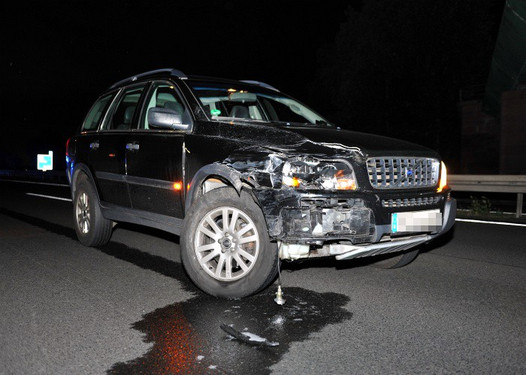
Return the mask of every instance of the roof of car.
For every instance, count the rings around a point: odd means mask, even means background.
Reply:
[[[244,84],[260,86],[274,91],[279,91],[278,89],[266,83],[254,80],[238,80],[222,78],[215,77],[201,76],[192,75],[187,77],[188,79],[193,80],[199,80],[211,82],[228,83],[235,84],[239,84],[240,82]]]
[[[187,79],[209,81],[225,83],[239,84],[241,82],[246,84],[260,86],[271,90],[280,91],[272,86],[262,82],[253,80],[237,80],[213,77],[194,75],[188,76],[178,69],[168,68],[163,69],[158,69],[138,74],[119,81],[110,86],[111,89],[117,88],[136,81],[151,78],[168,76],[183,79]]]
[[[113,84],[110,88],[111,89],[119,87],[129,83],[134,82],[140,79],[150,78],[158,76],[167,76],[167,75],[179,78],[186,78],[186,75],[181,71],[176,69],[168,68],[163,69],[159,69],[146,72],[129,77],[119,81]]]

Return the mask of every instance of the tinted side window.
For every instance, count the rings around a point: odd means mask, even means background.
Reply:
[[[111,118],[104,126],[104,130],[128,130],[132,128],[135,115],[138,111],[138,107],[141,95],[144,89],[144,85],[140,87],[135,87],[126,89],[120,98],[119,101],[114,110]]]
[[[90,110],[84,122],[82,127],[82,131],[89,131],[97,129],[103,117],[103,116],[116,93],[113,93],[102,97],[98,99]]]

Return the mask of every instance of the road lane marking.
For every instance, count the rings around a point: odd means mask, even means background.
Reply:
[[[456,218],[455,221],[462,222],[476,223],[496,225],[522,227],[526,227],[526,224],[491,221],[487,221],[471,219],[464,219]],[[66,198],[47,195],[32,193],[26,193],[26,195],[45,198],[58,200],[63,201],[72,202],[72,198]],[[69,186],[67,185],[58,184],[40,183],[36,182],[36,184],[43,184],[59,186]],[[23,180],[18,182],[24,182]],[[25,183],[30,183],[29,181]]]
[[[14,180],[0,179],[0,182],[12,182],[30,184],[43,185],[52,186],[69,187],[69,185],[67,184],[54,183],[38,182],[32,181]]]
[[[509,226],[526,227],[526,224],[515,223],[501,222],[491,221],[487,221],[471,219],[462,219],[456,218],[455,221],[463,222],[476,223],[488,224],[497,225]]]
[[[53,196],[40,194],[32,193],[26,193],[26,195],[51,199],[63,201],[72,202],[72,199],[70,198],[66,198]]]

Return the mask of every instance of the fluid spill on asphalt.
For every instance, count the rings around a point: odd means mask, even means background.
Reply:
[[[285,289],[286,305],[280,306],[273,302],[275,288],[273,287],[257,295],[240,300],[222,300],[202,294],[183,302],[173,304],[156,310],[144,316],[142,320],[133,324],[133,328],[143,332],[147,343],[153,343],[153,347],[143,356],[125,363],[117,363],[107,372],[111,374],[200,374],[204,373],[249,374],[269,374],[271,366],[279,361],[293,343],[305,340],[314,332],[318,331],[330,324],[335,324],[350,319],[352,315],[344,307],[350,299],[344,295],[333,293],[318,293],[301,288],[291,287]],[[253,346],[235,339],[220,328],[223,323],[232,327],[239,331],[258,336],[279,344],[275,346]]]

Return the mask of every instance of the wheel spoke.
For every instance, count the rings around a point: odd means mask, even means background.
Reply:
[[[242,271],[246,271],[248,270],[248,266],[246,265],[244,261],[239,255],[240,254],[236,254],[235,253],[234,258],[239,266],[244,270]]]
[[[226,278],[231,279],[232,277],[232,258],[231,256],[227,256],[225,260],[225,264]]]
[[[207,255],[201,259],[200,258],[200,263],[204,265],[214,258],[218,256],[220,253],[220,251],[219,250],[215,250]]]
[[[241,236],[247,232],[252,229],[254,229],[254,225],[251,223],[249,224],[248,224],[239,230],[236,234],[239,236]]]
[[[220,247],[218,243],[216,242],[208,244],[207,244],[197,247],[197,252],[201,252],[211,250],[220,250]]]
[[[205,220],[210,226],[215,233],[216,237],[217,236],[221,235],[222,231],[214,220],[208,215]]]
[[[220,235],[221,234],[215,233],[214,233],[207,228],[202,224],[201,224],[198,229],[198,231],[211,238],[217,241],[219,239]]]
[[[228,217],[229,217],[228,213],[228,209],[226,207],[222,209],[222,212],[223,230],[221,231],[225,232],[228,230],[229,226],[229,222]]]
[[[254,242],[258,240],[258,236],[256,235],[251,235],[253,236],[244,237],[240,238],[238,242],[238,244],[243,244],[251,242]]]
[[[225,257],[224,254],[221,254],[218,262],[217,267],[215,271],[215,276],[219,278],[220,276],[221,278],[221,272],[224,266],[225,261]]]
[[[251,262],[254,262],[255,258],[254,256],[242,249],[239,249],[237,253]]]
[[[235,227],[238,219],[239,213],[237,210],[234,210],[232,214],[231,223],[230,221],[229,229],[231,232],[235,232]]]

